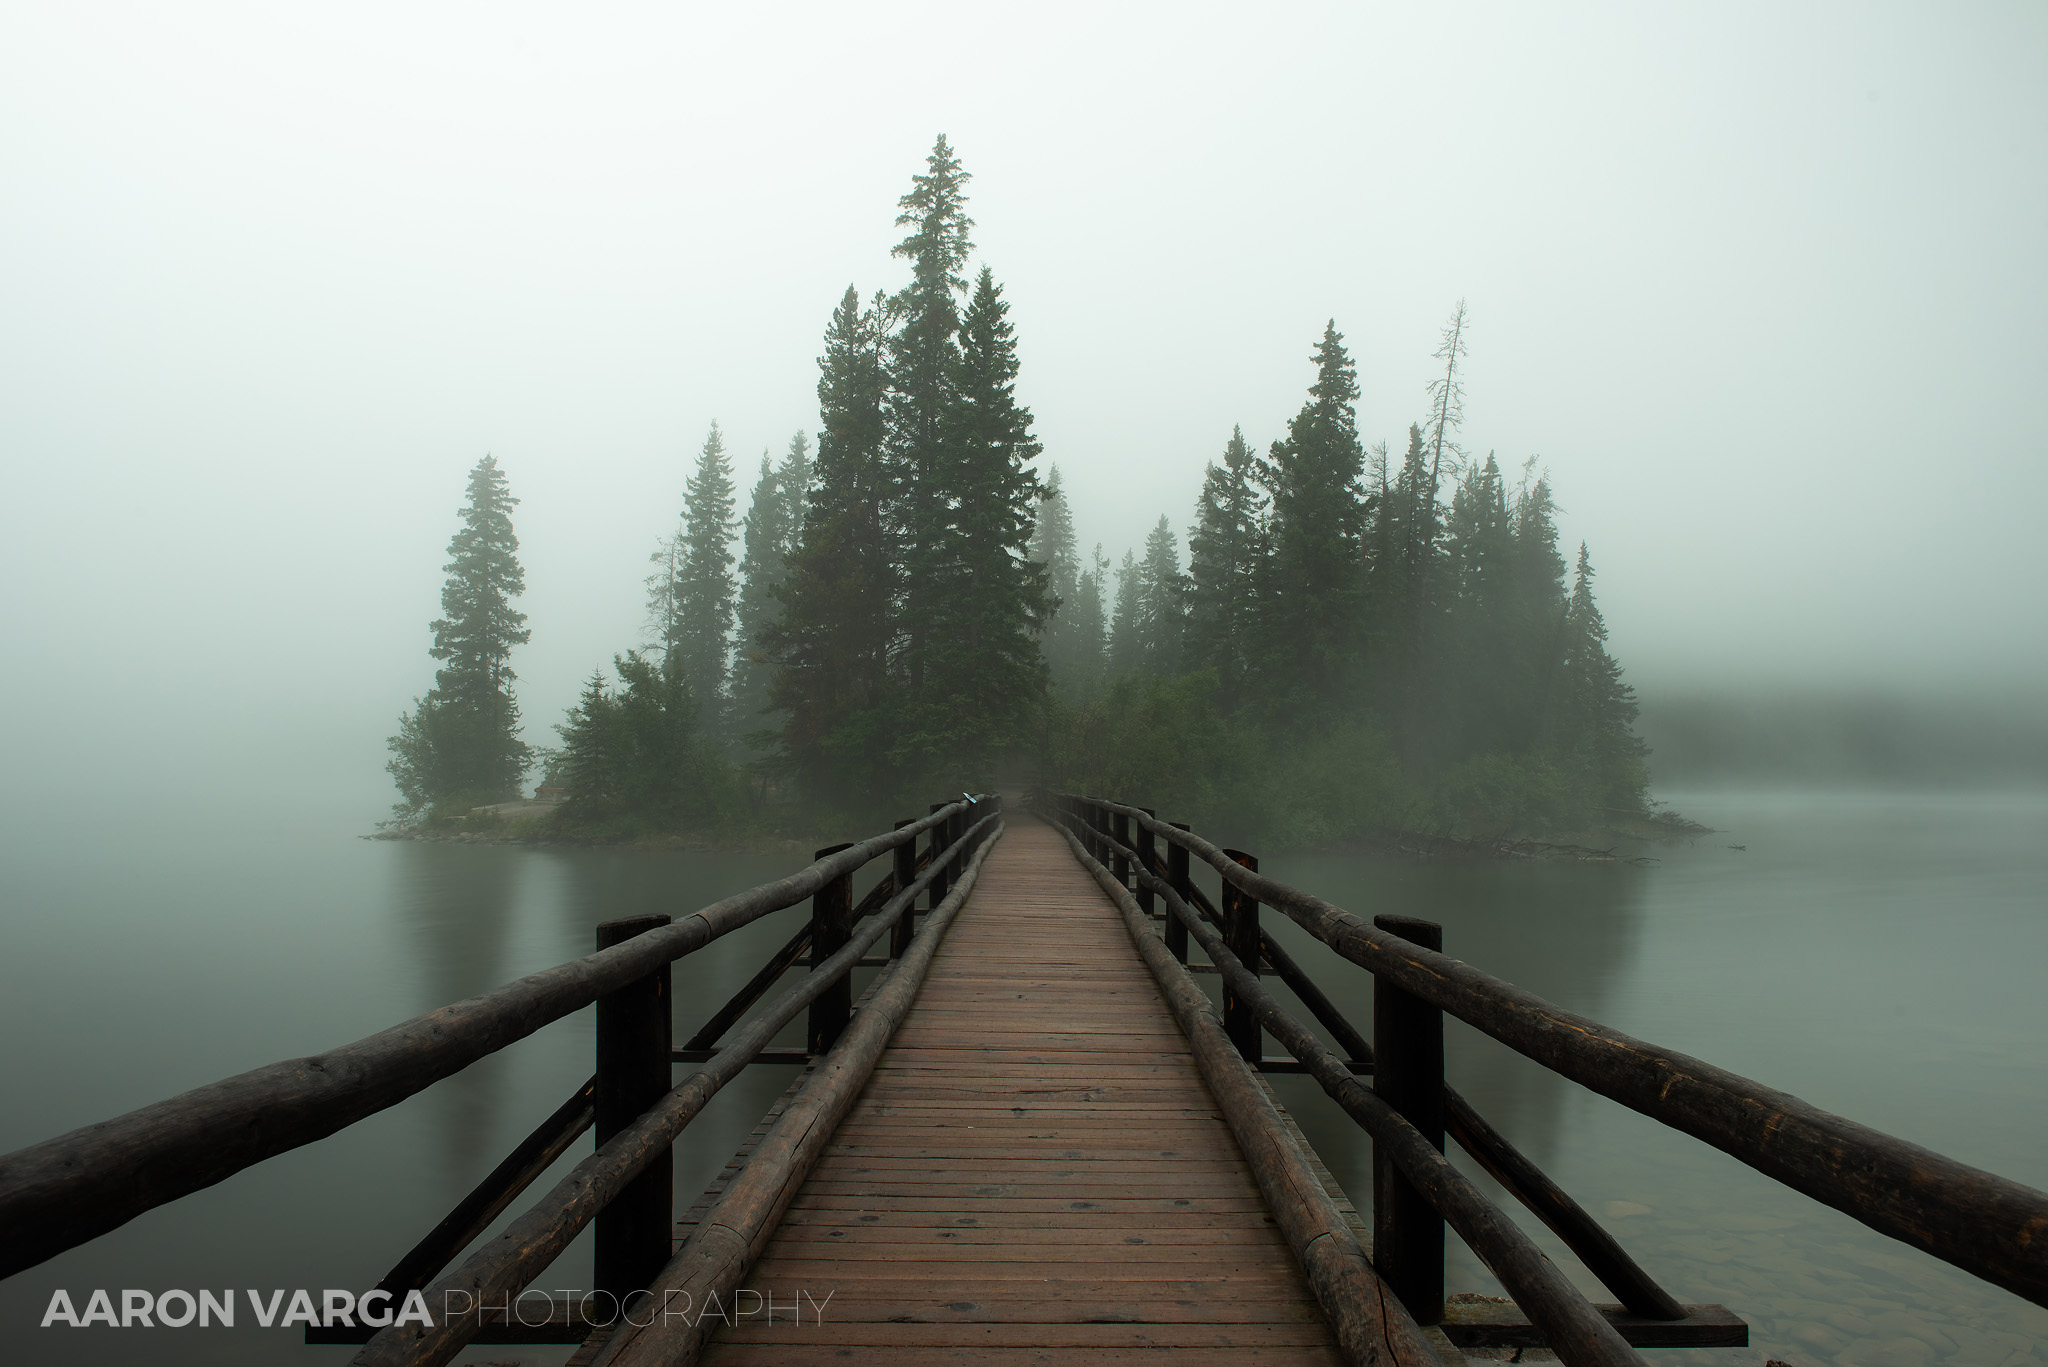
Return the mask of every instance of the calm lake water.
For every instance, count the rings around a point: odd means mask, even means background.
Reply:
[[[1677,807],[1723,833],[1650,851],[1652,864],[1442,866],[1333,854],[1268,857],[1263,869],[1364,915],[1396,910],[1442,921],[1448,951],[1581,1012],[2007,1176],[2048,1188],[2048,793],[1869,795],[1720,792],[1670,795]],[[791,869],[808,850],[781,857],[648,854],[368,842],[282,823],[275,835],[88,838],[51,831],[6,836],[0,921],[1,1151],[256,1065],[322,1049],[589,950],[597,921],[655,910],[678,914]],[[345,1363],[352,1350],[299,1347],[296,1332],[253,1327],[241,1289],[367,1287],[591,1069],[591,1024],[583,1012],[374,1119],[150,1215],[0,1285],[0,1362]],[[1724,1302],[1752,1320],[1755,1349],[1655,1355],[1663,1363],[2048,1364],[2048,1313],[1982,1285],[1528,1063],[1452,1022],[1451,1078],[1493,1122],[1590,1208],[1681,1299]],[[97,1287],[238,1291],[236,1329],[39,1330],[53,1288],[84,1298]],[[691,1200],[789,1080],[787,1070],[759,1067],[732,1084],[678,1146],[678,1198]],[[679,1032],[687,1032],[790,931],[794,910],[756,924],[678,965]],[[1305,1079],[1274,1080],[1336,1176],[1359,1198],[1369,1194],[1369,1149]],[[1310,944],[1296,952],[1360,1021],[1370,1019],[1363,976]],[[1483,1269],[1453,1241],[1451,1287],[1494,1291]],[[559,1363],[559,1350],[475,1349],[461,1361]],[[588,1247],[578,1244],[543,1282],[587,1286]]]

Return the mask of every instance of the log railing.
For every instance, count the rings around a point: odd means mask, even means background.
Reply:
[[[1374,1139],[1374,1262],[1420,1324],[1443,1320],[1443,1226],[1448,1223],[1499,1278],[1546,1342],[1571,1364],[1637,1361],[1630,1346],[1746,1342],[1746,1329],[1716,1307],[1683,1307],[1651,1279],[1579,1206],[1484,1121],[1443,1079],[1441,1016],[1447,1011],[1554,1071],[1715,1147],[1888,1235],[2039,1304],[2048,1305],[2048,1195],[1859,1124],[1711,1064],[1645,1043],[1543,1000],[1442,952],[1439,926],[1405,917],[1377,917],[1372,923],[1257,872],[1256,858],[1214,844],[1144,808],[1080,796],[1039,794],[1036,808],[1067,833],[1096,879],[1133,914],[1161,917],[1165,949],[1184,964],[1191,936],[1223,978],[1225,1022],[1232,1042],[1253,1068],[1308,1073]],[[1335,953],[1374,974],[1374,1049],[1258,923],[1260,906],[1277,909]],[[1447,1134],[1559,1236],[1621,1304],[1591,1307],[1514,1224],[1442,1157]],[[1334,1050],[1285,1010],[1259,980],[1262,971],[1280,977],[1338,1045]],[[1189,877],[1191,857],[1212,866],[1221,882],[1222,906],[1211,903]],[[1293,1057],[1267,1060],[1260,1051],[1269,1032]]]
[[[574,1011],[597,1007],[597,1071],[391,1269],[379,1286],[397,1304],[406,1292],[423,1290],[594,1123],[599,1147],[537,1204],[428,1293],[437,1324],[378,1334],[358,1362],[445,1363],[476,1337],[499,1342],[580,1341],[592,1328],[586,1307],[535,1334],[514,1325],[488,1328],[480,1311],[441,1320],[444,1304],[476,1306],[518,1295],[584,1227],[596,1222],[595,1289],[620,1300],[644,1291],[671,1256],[672,1142],[720,1088],[750,1063],[806,1061],[833,1048],[852,1020],[851,972],[862,964],[893,964],[915,943],[919,897],[930,893],[928,916],[963,901],[981,850],[1000,828],[1000,799],[962,797],[860,842],[827,848],[799,872],[721,900],[682,918],[646,917],[600,925],[597,951],[321,1054],[267,1065],[0,1157],[0,1278],[34,1266],[155,1208],[382,1111]],[[808,898],[810,919],[680,1050],[671,1045],[670,964],[719,937]],[[766,1048],[781,1027],[806,1010],[808,1051],[792,1055]],[[857,907],[851,880],[862,865],[886,854],[891,869]],[[746,1014],[808,948],[811,971],[751,1017]],[[677,1085],[669,1075],[677,1061],[700,1064]],[[889,958],[867,957],[884,935],[891,937]],[[314,1341],[351,1341],[323,1330],[308,1332]]]

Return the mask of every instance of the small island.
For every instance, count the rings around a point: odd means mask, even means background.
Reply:
[[[902,815],[959,788],[1054,786],[1116,798],[1171,794],[1188,818],[1282,847],[1371,842],[1412,852],[1591,852],[1587,833],[1692,834],[1701,829],[1650,804],[1635,696],[1608,646],[1587,545],[1561,550],[1550,478],[1533,457],[1509,467],[1460,445],[1470,314],[1459,300],[1433,352],[1440,367],[1399,443],[1369,442],[1360,430],[1358,371],[1333,319],[1313,343],[1304,404],[1262,451],[1236,427],[1204,470],[1183,539],[1163,514],[1119,563],[1079,545],[1063,481],[1018,397],[1019,343],[992,266],[973,267],[966,171],[943,135],[898,205],[907,282],[865,295],[849,285],[824,330],[816,443],[799,431],[779,459],[763,453],[744,517],[723,432],[714,421],[687,481],[677,530],[651,550],[646,638],[594,671],[546,750],[523,741],[510,657],[531,635],[513,601],[525,590],[506,475],[489,455],[471,471],[433,640],[435,686],[401,717],[389,766],[403,797],[385,835],[666,846],[745,845]]]

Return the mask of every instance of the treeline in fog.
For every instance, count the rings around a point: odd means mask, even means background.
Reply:
[[[1018,350],[1002,289],[989,266],[973,267],[965,172],[942,136],[899,207],[908,282],[865,297],[850,287],[831,315],[820,359],[818,436],[761,456],[743,517],[731,456],[714,422],[689,477],[677,530],[653,550],[645,638],[593,673],[550,750],[530,751],[521,740],[509,653],[528,633],[511,601],[523,587],[504,476],[488,458],[474,470],[431,651],[443,667],[390,742],[407,820],[510,797],[530,768],[567,797],[552,823],[589,833],[652,834],[856,811],[873,820],[960,788],[1047,782],[1158,804],[1175,815],[1304,841],[1391,829],[1579,829],[1644,810],[1644,749],[1632,732],[1636,703],[1607,649],[1585,546],[1570,569],[1558,546],[1551,486],[1533,462],[1505,476],[1492,455],[1470,461],[1458,443],[1467,319],[1461,302],[1436,353],[1442,367],[1398,457],[1358,433],[1356,371],[1333,322],[1316,345],[1305,404],[1263,452],[1234,430],[1196,494],[1185,565],[1166,517],[1114,568],[1097,547],[1083,557],[1057,466],[1040,479],[1030,411],[1017,402]]]

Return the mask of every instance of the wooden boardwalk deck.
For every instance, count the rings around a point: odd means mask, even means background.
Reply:
[[[1174,1362],[1336,1364],[1334,1341],[1178,1031],[1112,906],[1048,827],[1013,820],[939,952],[913,1010],[746,1281],[787,1303],[801,1290],[825,1306],[823,1322],[755,1319],[721,1333],[706,1358],[723,1367],[876,1359],[895,1363],[1153,1360],[1171,1349]]]

